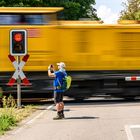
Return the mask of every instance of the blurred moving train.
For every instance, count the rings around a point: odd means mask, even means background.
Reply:
[[[16,96],[16,85],[10,88],[6,85],[13,74],[15,70],[8,58],[9,52],[9,35],[11,30],[16,29],[23,29],[27,30],[28,42],[28,53],[30,57],[23,70],[33,86],[22,87],[22,98],[41,98],[46,97],[51,98],[53,93],[52,80],[47,75],[48,64],[55,64],[62,61],[66,63],[68,74],[72,76],[73,79],[71,88],[66,93],[67,96],[80,100],[88,98],[92,96],[106,96],[128,98],[134,98],[140,95],[140,81],[137,81],[137,78],[131,78],[132,81],[126,81],[127,77],[140,76],[140,24],[115,24],[111,25],[101,24],[100,22],[92,21],[61,21],[57,20],[57,13],[63,10],[63,8],[45,8],[37,7],[33,8],[29,7],[11,7],[1,7],[0,10],[0,87],[2,87],[4,95],[12,94]]]

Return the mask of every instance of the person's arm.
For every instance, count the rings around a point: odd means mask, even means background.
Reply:
[[[55,72],[54,74],[54,69],[53,65],[50,65],[48,68],[48,76],[51,77],[56,77]]]

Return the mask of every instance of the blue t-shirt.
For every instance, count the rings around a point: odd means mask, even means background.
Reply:
[[[64,70],[63,72],[61,71],[56,71],[55,74],[56,78],[55,76],[54,82],[54,86],[55,90],[53,91],[58,92],[63,92],[65,91],[59,88],[61,84],[62,86],[63,82],[63,78],[68,75],[67,74]]]

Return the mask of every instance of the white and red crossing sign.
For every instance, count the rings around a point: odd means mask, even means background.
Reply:
[[[16,70],[12,77],[9,81],[7,85],[12,86],[13,86],[16,80],[20,77],[22,81],[22,84],[26,86],[31,85],[31,84],[27,78],[26,77],[22,70],[22,69],[27,61],[29,57],[28,53],[27,55],[25,55],[22,59],[22,61],[18,64],[15,58],[13,57],[15,56],[9,55],[8,56]]]
[[[125,77],[125,81],[140,81],[140,76],[128,76],[130,77]]]

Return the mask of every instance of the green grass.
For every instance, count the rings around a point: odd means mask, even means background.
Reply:
[[[25,108],[20,108],[22,109],[16,108],[16,103],[13,97],[10,95],[9,97],[3,96],[2,99],[2,104],[3,108],[0,108],[0,135],[4,134],[4,132],[9,130],[14,126],[15,126],[26,117],[30,115],[34,110],[35,112],[34,106],[32,105],[25,106]]]
[[[14,116],[11,114],[4,113],[6,114],[2,114],[0,117],[0,131],[2,132],[10,129],[10,127],[15,125],[16,124],[16,120]]]
[[[0,98],[2,98],[3,94],[1,92],[0,94]]]
[[[6,133],[4,132],[9,130],[12,129],[13,126],[15,126],[21,121],[28,116],[33,112],[35,111],[34,106],[28,105],[29,106],[24,106],[26,107],[21,109],[15,108],[6,108],[8,107],[4,108],[0,108],[0,135],[4,135],[2,134]]]

